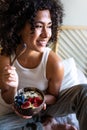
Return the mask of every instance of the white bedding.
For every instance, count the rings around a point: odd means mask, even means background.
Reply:
[[[63,88],[64,89],[77,84],[87,83],[87,79],[83,73],[83,72],[80,71],[76,66],[75,60],[72,58],[68,58],[70,59],[67,59],[63,61],[64,65],[64,71],[65,69],[64,74],[64,78],[62,84],[60,92]],[[74,114],[69,114],[69,115],[62,117],[57,117],[56,119],[59,124],[64,123],[62,124],[67,123],[72,124],[74,126],[79,130],[79,124],[77,118],[76,120],[76,115]]]

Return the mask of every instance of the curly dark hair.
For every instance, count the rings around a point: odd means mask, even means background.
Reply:
[[[57,32],[62,23],[63,13],[63,6],[59,0],[4,0],[4,2],[1,0],[3,2],[1,3],[0,4],[0,45],[1,45],[3,49],[2,50],[2,54],[10,55],[14,53],[15,52],[18,45],[21,41],[21,38],[18,36],[18,32],[24,27],[26,21],[28,21],[31,26],[32,32],[34,29],[34,21],[36,14],[38,10],[43,10],[48,9],[50,11],[52,22],[52,36],[50,40],[52,42],[53,42],[57,40]]]

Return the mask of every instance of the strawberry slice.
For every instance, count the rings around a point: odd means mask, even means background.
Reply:
[[[40,97],[34,97],[34,101],[33,106],[36,107],[40,106],[43,101]]]
[[[24,102],[21,106],[22,109],[26,109],[30,107],[31,103],[29,101],[25,101],[27,102]]]
[[[34,97],[34,103],[38,103],[40,105],[41,104],[43,100],[39,97]]]
[[[32,105],[34,102],[34,98],[29,97],[27,100],[27,101],[31,102]]]

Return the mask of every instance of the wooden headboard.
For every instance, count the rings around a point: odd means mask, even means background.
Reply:
[[[84,73],[87,77],[87,26],[63,26],[59,29],[61,29],[61,31],[59,31],[58,36],[58,40],[55,45],[56,46],[52,45],[51,46],[51,47],[56,53],[60,55],[62,59],[66,59],[72,57],[75,59],[77,66],[77,68],[78,66],[83,73],[84,71]]]

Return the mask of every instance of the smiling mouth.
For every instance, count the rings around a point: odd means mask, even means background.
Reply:
[[[38,41],[37,44],[39,46],[45,47],[47,44],[47,42]]]

